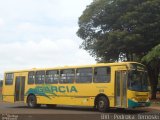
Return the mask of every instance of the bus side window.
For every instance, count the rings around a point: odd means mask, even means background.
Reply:
[[[60,73],[60,83],[73,83],[75,79],[75,73],[74,69],[68,69],[64,70],[61,70]]]
[[[35,72],[34,71],[30,71],[28,74],[28,84],[34,84],[35,78]]]
[[[35,79],[35,83],[38,84],[44,84],[45,76],[45,71],[37,71],[36,74]]]
[[[48,70],[50,71],[46,71],[46,76],[45,83],[50,84],[54,84],[58,83],[59,76],[58,71],[59,70]]]
[[[76,75],[76,83],[91,83],[92,81],[92,68],[79,68],[78,70],[77,68]]]
[[[5,84],[6,85],[12,85],[13,83],[14,76],[13,73],[6,73]]]
[[[97,83],[108,83],[110,81],[111,71],[110,67],[96,67],[94,70],[94,82]]]

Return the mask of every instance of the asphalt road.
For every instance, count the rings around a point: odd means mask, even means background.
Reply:
[[[160,111],[149,108],[145,108],[127,109],[125,110],[121,109],[117,109],[113,108],[104,113],[99,112],[92,108],[84,107],[62,106],[58,106],[55,108],[47,108],[45,105],[39,108],[33,109],[28,108],[25,104],[21,103],[17,103],[15,104],[0,102],[0,120],[2,119],[3,120],[91,120],[102,120],[113,119],[117,120],[130,119],[136,120],[143,119],[151,119],[149,120],[156,119],[160,120]]]

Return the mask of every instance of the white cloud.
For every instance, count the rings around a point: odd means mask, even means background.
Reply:
[[[17,26],[17,30],[31,30],[33,28],[31,23],[27,22],[23,23],[22,23],[18,25]]]
[[[90,4],[93,0],[36,0],[5,0],[0,2],[0,49],[1,47],[0,54],[0,80],[4,71],[14,69],[22,69],[36,67],[50,67],[68,65],[90,64],[95,63],[94,59],[84,50],[78,48],[82,41],[76,36],[76,32],[78,28],[78,18],[86,7],[86,5]]]
[[[1,18],[0,19],[0,28],[4,26],[5,24],[4,20]]]
[[[78,19],[82,12],[88,4],[92,2],[93,0],[54,0],[13,0],[15,1],[10,0],[6,0],[2,2],[0,2],[0,14],[6,18],[8,19],[12,19],[15,21],[19,20],[17,19],[26,20],[34,20],[38,21],[44,18],[47,19],[59,20],[61,21],[65,19],[65,20]]]
[[[17,69],[21,69],[39,67],[50,67],[67,65],[71,65],[90,64],[95,63],[94,59],[85,51],[81,49],[78,49],[78,45],[75,41],[71,39],[59,40],[54,41],[49,39],[44,39],[37,42],[33,41],[29,41],[24,43],[21,42],[0,44],[0,48],[4,51],[0,51],[0,56],[2,56],[0,60],[1,66],[0,71],[4,70]]]

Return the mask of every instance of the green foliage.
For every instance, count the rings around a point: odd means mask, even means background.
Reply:
[[[158,82],[160,71],[160,44],[156,46],[150,51],[149,53],[142,58],[142,62],[146,64],[147,66],[150,79],[150,83],[152,88],[152,95],[153,97],[151,98],[156,98],[156,91],[157,85],[160,83]]]
[[[159,59],[160,55],[160,48],[158,44],[160,44],[160,0],[96,0],[91,3],[84,11],[82,15],[80,16],[78,24],[79,24],[79,28],[77,32],[78,36],[83,39],[83,44],[82,42],[81,47],[90,52],[91,55],[95,57],[98,60],[96,61],[105,62],[107,61],[112,62],[120,60],[123,61],[137,61],[141,62],[141,59],[147,66],[148,71],[152,90],[152,98],[156,98],[156,89],[158,81],[158,76],[160,69],[160,63]]]
[[[3,85],[3,82],[4,81],[0,80],[0,89]]]
[[[160,63],[160,44],[156,46],[147,54],[147,55],[143,57],[142,61],[146,62],[147,63],[153,62],[154,61],[158,61],[156,62]]]
[[[83,43],[82,43],[81,47],[90,52],[91,55],[97,58],[97,60],[104,61],[117,61],[121,57],[125,58],[122,60],[135,60],[139,61],[149,51],[155,46],[160,43],[160,31],[159,33],[160,25],[160,0],[98,0],[91,3],[85,10],[79,19],[79,28],[76,34],[83,39]]]

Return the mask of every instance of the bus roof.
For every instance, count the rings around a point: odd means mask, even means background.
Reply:
[[[75,66],[62,66],[58,67],[46,68],[36,68],[28,69],[20,70],[6,71],[5,73],[22,72],[32,71],[43,70],[47,70],[62,69],[77,68],[90,67],[105,66],[114,66],[123,65],[127,65],[133,63],[139,64],[143,65],[141,63],[135,62],[118,62],[116,63],[101,63],[86,65],[81,65],[77,66],[79,65]]]

